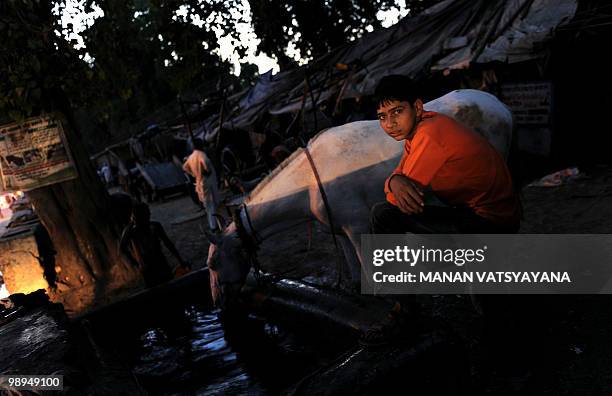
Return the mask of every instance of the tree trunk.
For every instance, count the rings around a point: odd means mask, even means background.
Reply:
[[[79,137],[66,119],[60,117],[71,153],[78,172],[78,178],[67,181],[27,192],[36,212],[49,234],[56,252],[55,265],[57,280],[57,287],[51,291],[51,297],[54,301],[61,302],[72,315],[80,314],[92,307],[107,302],[117,296],[121,289],[129,288],[141,284],[141,278],[139,272],[118,249],[118,243],[122,226],[117,209],[112,207],[110,197],[94,170]]]
[[[75,52],[66,41],[56,36],[54,30],[60,29],[57,16],[52,13],[53,1],[0,1],[0,36],[3,40],[0,55],[0,99],[0,120],[8,122],[47,112],[54,112],[62,123],[69,151],[73,158],[78,174],[76,179],[33,190],[28,193],[35,210],[48,232],[55,251],[56,286],[50,292],[52,299],[64,303],[66,309],[72,314],[78,314],[117,295],[120,289],[143,283],[140,274],[119,251],[118,244],[121,228],[118,210],[111,208],[111,199],[94,171],[87,153],[73,122],[70,103],[64,91],[66,85],[76,90],[78,84],[86,84],[88,80],[85,71]]]

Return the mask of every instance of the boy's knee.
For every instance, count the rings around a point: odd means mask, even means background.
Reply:
[[[375,204],[374,205],[370,211],[370,223],[372,223],[381,218],[384,213],[386,209],[386,202],[380,202]]]
[[[373,233],[385,233],[385,231],[388,227],[389,223],[393,221],[395,217],[398,210],[397,208],[388,202],[384,201],[375,204],[372,208],[370,212],[370,231]]]

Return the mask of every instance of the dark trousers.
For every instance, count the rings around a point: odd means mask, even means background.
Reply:
[[[514,233],[518,230],[518,226],[506,227],[498,225],[476,214],[470,208],[459,208],[436,206],[425,206],[422,213],[410,215],[404,213],[397,207],[385,201],[375,204],[370,213],[370,229],[373,234],[401,234],[406,233],[425,234],[480,233],[484,234],[491,233]]]

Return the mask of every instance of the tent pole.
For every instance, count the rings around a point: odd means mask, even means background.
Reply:
[[[194,139],[194,137],[190,122],[188,115],[185,109],[184,103],[180,95],[179,96],[178,94],[177,99],[180,105],[181,111],[185,120],[185,123],[187,127],[189,136],[191,140],[192,143]]]

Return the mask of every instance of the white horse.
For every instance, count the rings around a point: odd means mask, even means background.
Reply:
[[[307,144],[328,201],[336,235],[343,249],[354,285],[359,282],[361,260],[360,235],[369,233],[369,214],[373,205],[385,199],[383,188],[384,181],[398,164],[402,152],[403,142],[398,142],[386,135],[377,121],[360,121],[332,128],[318,134]],[[253,248],[263,240],[297,225],[314,219],[329,227],[327,211],[314,173],[304,149],[298,149],[259,184],[249,195],[240,210],[239,217],[225,229],[220,237],[212,238],[208,259],[211,287],[214,302],[223,304],[223,298],[234,294],[241,288],[250,269],[249,256]],[[452,117],[481,134],[507,159],[512,133],[512,115],[509,109],[491,94],[475,90],[456,90],[424,105],[426,110],[440,112]]]

